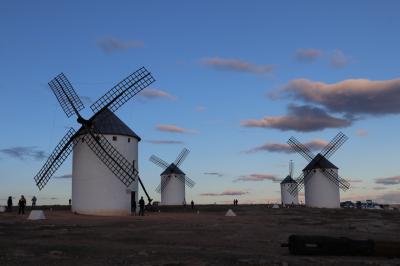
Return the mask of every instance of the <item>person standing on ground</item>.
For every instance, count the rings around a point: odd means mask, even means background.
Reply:
[[[191,208],[193,211],[194,207],[194,201],[192,199],[191,204]]]
[[[7,204],[7,208],[8,212],[12,212],[12,208],[13,204],[12,202],[12,198],[10,195],[8,198]]]
[[[19,214],[24,214],[26,204],[26,200],[24,196],[25,195],[21,195],[21,197],[18,203],[19,209],[18,215]]]
[[[139,216],[144,216],[144,212],[145,202],[142,196],[141,199],[139,201],[139,206],[140,208],[139,212]]]
[[[32,208],[33,210],[36,205],[37,198],[34,196],[33,195],[31,202],[32,200]]]
[[[133,199],[131,209],[131,213],[134,215],[136,215],[136,206],[137,208],[136,203],[135,199]]]

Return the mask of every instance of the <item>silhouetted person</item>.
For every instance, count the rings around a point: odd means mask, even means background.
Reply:
[[[144,200],[142,196],[141,199],[139,201],[139,208],[140,208],[139,212],[139,216],[144,216],[145,201]]]
[[[191,204],[191,208],[193,211],[194,207],[194,201],[192,199]]]
[[[9,195],[7,202],[7,210],[8,212],[12,212],[12,207],[13,205],[12,201],[12,197],[10,196]]]
[[[69,199],[69,204],[71,207],[71,199]]]
[[[26,200],[24,196],[25,195],[21,195],[21,199],[20,197],[18,204],[19,208],[19,210],[18,214],[24,214],[26,204]]]
[[[32,210],[36,205],[36,203],[37,199],[34,195],[31,200],[32,202]]]
[[[238,199],[236,199],[236,201],[235,205],[238,206]]]
[[[184,199],[183,203],[182,203],[184,208],[186,208],[186,201]]]
[[[131,204],[132,204],[131,209],[131,213],[134,215],[136,215],[136,209],[137,205],[136,207],[136,202],[134,199]]]

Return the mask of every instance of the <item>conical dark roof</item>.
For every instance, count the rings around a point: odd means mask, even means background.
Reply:
[[[289,174],[285,179],[284,178],[280,184],[293,183],[297,183]]]
[[[93,121],[93,122],[98,132],[104,135],[120,135],[127,136],[135,138],[139,141],[142,139],[111,111],[105,108]],[[82,126],[79,130],[77,134],[80,135],[87,134],[87,130]]]
[[[179,175],[185,175],[185,173],[177,166],[173,163],[169,165],[161,174],[162,175],[168,175],[172,174]]]
[[[328,160],[322,155],[319,152],[314,158],[303,170],[304,171],[308,171],[316,169],[338,169],[338,167],[337,167]]]

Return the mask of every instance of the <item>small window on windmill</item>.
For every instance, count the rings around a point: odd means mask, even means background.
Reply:
[[[112,139],[113,141],[117,141],[117,136],[113,136]]]
[[[100,139],[100,138],[101,137],[97,136],[95,137],[98,142]]]
[[[128,143],[130,143],[131,139],[129,137],[128,139]]]

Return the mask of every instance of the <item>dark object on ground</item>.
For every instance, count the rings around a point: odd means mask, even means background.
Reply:
[[[296,255],[325,255],[348,256],[365,256],[388,257],[400,257],[400,242],[385,242],[375,241],[370,239],[366,240],[354,240],[349,238],[343,237],[314,236],[310,235],[308,236],[304,235],[290,235],[288,241],[288,243],[282,244],[282,247],[288,247],[291,254]]]
[[[375,244],[373,240],[353,240],[349,238],[341,237],[315,236],[297,235],[290,235],[288,241],[288,243],[282,244],[282,247],[288,247],[291,254],[296,255],[340,255],[338,256],[347,255],[357,256],[361,255],[368,256],[373,255],[374,249]]]

